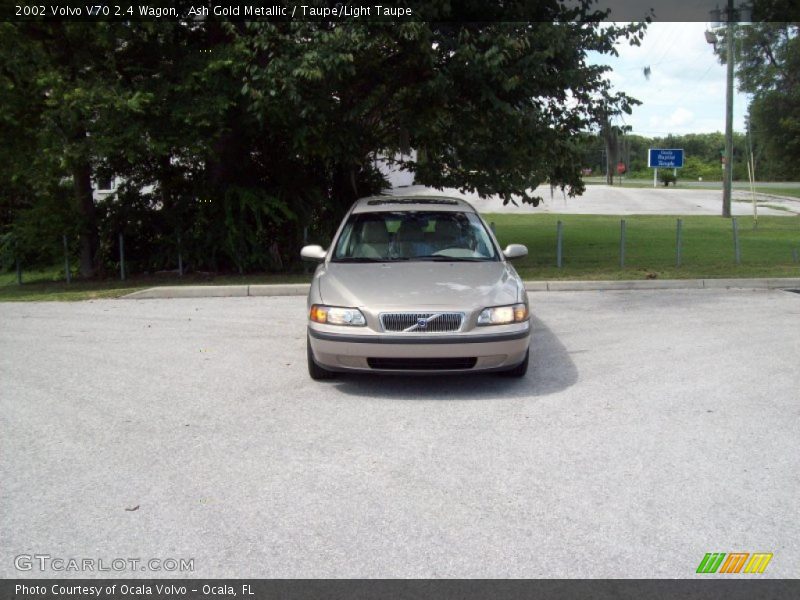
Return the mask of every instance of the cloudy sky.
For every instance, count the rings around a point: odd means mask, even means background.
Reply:
[[[634,108],[633,115],[624,115],[620,122],[632,126],[633,132],[650,137],[687,133],[724,132],[725,122],[725,67],[718,62],[704,36],[707,24],[696,22],[657,22],[650,25],[641,46],[634,47],[619,45],[619,58],[602,56],[593,58],[592,62],[607,64],[614,69],[607,75],[616,88],[640,100],[643,104]],[[734,131],[743,131],[747,106],[747,95],[736,93],[734,97]],[[651,72],[649,80],[644,77],[643,70],[649,65]]]

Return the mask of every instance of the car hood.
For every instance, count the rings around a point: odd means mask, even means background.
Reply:
[[[319,288],[322,301],[328,305],[379,308],[412,309],[437,306],[456,308],[480,307],[516,303],[521,296],[521,283],[513,269],[502,262],[404,262],[400,263],[375,263],[365,264],[331,263],[319,274]]]

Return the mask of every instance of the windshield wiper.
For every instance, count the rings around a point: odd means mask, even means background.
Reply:
[[[339,258],[334,258],[332,262],[362,263],[383,262],[385,260],[376,258],[364,257],[341,257]]]
[[[406,261],[411,260],[407,257],[386,257],[382,258],[362,257],[351,257],[347,256],[347,257],[334,258],[332,262],[353,263],[381,263],[399,261]]]

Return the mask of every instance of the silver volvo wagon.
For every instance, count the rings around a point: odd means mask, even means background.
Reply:
[[[409,373],[495,371],[522,378],[527,371],[531,330],[528,301],[522,281],[508,260],[528,255],[525,245],[511,244],[502,251],[492,231],[469,203],[455,197],[379,196],[359,199],[346,214],[328,250],[316,245],[302,247],[302,258],[319,262],[308,294],[308,370],[313,379],[329,379],[339,372],[378,372]]]

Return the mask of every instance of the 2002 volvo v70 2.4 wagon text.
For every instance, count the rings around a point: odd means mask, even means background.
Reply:
[[[507,260],[527,255],[527,247],[513,243],[501,251],[494,234],[469,203],[456,198],[377,196],[357,200],[343,220],[328,251],[317,245],[303,247],[301,257],[319,262],[308,295],[308,370],[313,379],[328,379],[338,371],[399,372],[406,373],[484,371],[498,371],[521,377],[527,372],[531,331],[528,302],[523,282]]]

